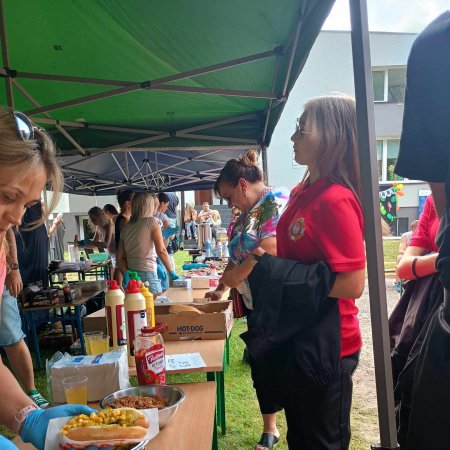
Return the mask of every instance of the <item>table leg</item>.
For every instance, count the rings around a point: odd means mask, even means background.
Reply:
[[[214,419],[213,433],[212,442],[212,450],[218,450],[218,444],[217,427],[216,416],[215,414]],[[216,407],[217,409],[217,404]]]
[[[220,372],[207,372],[207,381],[216,381],[216,409],[217,421],[221,428],[222,435],[226,435],[225,400],[224,375],[224,371]]]
[[[225,364],[224,365],[224,372],[226,369],[230,364],[230,344],[229,344],[231,336],[231,334],[230,332],[230,336],[227,337],[225,341],[225,354],[224,363],[227,363]]]
[[[84,340],[84,336],[82,324],[81,319],[81,310],[80,306],[76,306],[75,308],[76,322],[77,320],[78,335],[80,340],[81,350],[83,355],[86,355],[86,350]]]
[[[41,356],[40,353],[38,341],[35,324],[33,320],[32,315],[28,316],[28,313],[23,313],[27,315],[27,321],[28,325],[31,330],[33,344],[36,356],[37,368],[40,369],[42,368]]]
[[[217,372],[217,376],[216,379],[218,379],[218,383],[217,387],[220,393],[219,395],[221,400],[221,402],[219,405],[220,414],[219,415],[219,421],[222,433],[222,435],[226,435],[226,423],[225,400],[225,396],[224,377],[224,373],[223,371],[221,372]]]

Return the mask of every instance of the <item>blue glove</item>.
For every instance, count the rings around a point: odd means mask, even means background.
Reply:
[[[179,227],[166,227],[162,232],[163,239],[164,238],[169,238],[170,236],[178,234],[180,230]]]
[[[122,284],[123,288],[126,289],[128,285],[130,280],[130,276],[127,270],[123,275]]]
[[[171,271],[170,270],[169,275],[172,281],[175,280],[179,279],[180,278],[176,273],[175,271]]]
[[[157,262],[157,274],[159,279],[163,282],[167,280],[167,273],[165,268],[162,263],[160,259],[158,259]]]
[[[45,446],[45,439],[49,421],[54,418],[63,417],[69,417],[81,414],[85,414],[89,415],[92,412],[97,412],[97,411],[87,406],[70,404],[55,407],[44,410],[41,409],[33,411],[27,415],[22,425],[22,428],[20,434],[22,439],[25,443],[30,442],[39,450],[43,450]]]
[[[0,436],[0,448],[3,450],[18,450],[18,447],[15,445],[8,439],[2,436]]]

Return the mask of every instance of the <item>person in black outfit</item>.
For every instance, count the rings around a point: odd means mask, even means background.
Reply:
[[[450,11],[447,11],[430,24],[418,37],[414,43],[408,61],[405,107],[399,157],[395,170],[397,174],[414,179],[420,179],[430,182],[438,215],[444,214],[441,218],[441,226],[436,240],[439,247],[439,254],[436,264],[445,289],[444,300],[433,316],[416,359],[413,380],[410,415],[406,443],[402,446],[402,450],[442,450],[450,448],[447,429],[450,422],[450,388],[448,380],[450,379],[450,301],[448,295],[450,285],[450,109]]]
[[[119,245],[121,231],[124,226],[129,220],[131,216],[131,205],[135,192],[130,189],[122,189],[117,192],[117,199],[120,209],[120,213],[116,216],[114,224],[115,229],[115,233],[116,249]],[[120,286],[122,283],[122,274],[117,266],[114,271],[113,278]]]

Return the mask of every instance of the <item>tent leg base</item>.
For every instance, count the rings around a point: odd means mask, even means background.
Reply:
[[[371,450],[400,450],[400,447],[397,443],[395,447],[386,447],[382,446],[379,444],[372,444],[371,446]]]

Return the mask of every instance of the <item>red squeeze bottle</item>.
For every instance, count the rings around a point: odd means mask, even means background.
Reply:
[[[135,346],[135,355],[136,369],[138,381],[138,385],[142,386],[150,384],[166,384],[166,379],[165,356],[164,342],[160,332],[167,330],[167,324],[163,323],[152,327],[142,327],[141,334],[136,337]]]

